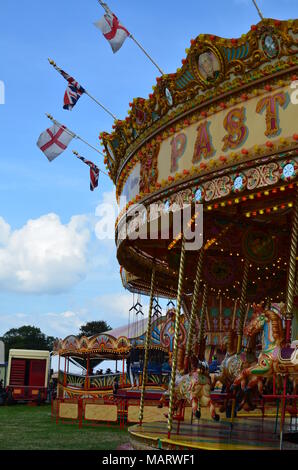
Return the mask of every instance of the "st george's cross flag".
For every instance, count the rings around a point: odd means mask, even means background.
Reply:
[[[121,24],[116,16],[108,9],[107,12],[99,21],[95,23],[95,26],[99,28],[102,32],[104,36],[109,42],[114,53],[116,53],[122,46],[126,38],[130,36],[130,34],[126,28]]]
[[[92,162],[79,155],[77,155],[78,158],[90,167],[90,190],[92,191],[97,187],[98,187],[99,172],[100,172],[99,168]]]
[[[71,111],[83,93],[85,93],[85,90],[76,80],[61,69],[55,65],[56,70],[63,76],[68,83],[67,89],[66,89],[64,97],[64,102],[63,109],[66,109]]]
[[[76,135],[70,131],[63,125],[54,124],[51,128],[46,129],[46,131],[42,132],[37,142],[37,145],[40,149],[46,156],[50,162],[60,155],[67,147],[71,141]]]

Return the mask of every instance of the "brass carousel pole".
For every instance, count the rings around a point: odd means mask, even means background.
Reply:
[[[168,437],[169,439],[172,430],[173,418],[173,406],[174,392],[176,377],[177,360],[178,346],[179,328],[180,324],[180,315],[182,299],[183,281],[184,277],[185,257],[185,236],[183,235],[182,239],[182,243],[180,260],[180,264],[178,282],[177,301],[177,305],[175,319],[175,326],[174,339],[172,359],[172,364],[170,384],[169,392],[169,402],[168,425]]]
[[[240,312],[240,316],[239,320],[237,336],[238,336],[237,341],[237,347],[236,354],[240,354],[242,346],[243,331],[246,311],[246,301],[247,291],[249,272],[249,262],[246,258],[244,266],[242,285],[239,308]],[[233,398],[232,403],[231,418],[231,422],[233,422],[234,418],[236,404],[236,400],[237,399]]]
[[[292,230],[290,248],[290,257],[289,262],[288,281],[287,287],[286,308],[286,341],[288,347],[291,342],[291,326],[293,315],[293,310],[295,291],[296,264],[297,249],[298,239],[298,192],[297,190],[294,211]]]
[[[296,263],[297,250],[298,236],[298,190],[296,194],[294,210],[292,229],[291,237],[289,266],[287,286],[286,307],[286,347],[289,347],[291,343],[291,331],[293,316],[293,310],[295,291]],[[286,401],[285,397],[286,393],[286,385],[287,377],[285,374],[284,379],[284,395],[281,412],[280,425],[280,449],[282,449],[283,439],[283,428],[285,416],[285,409]]]
[[[151,277],[150,298],[149,308],[148,321],[146,337],[145,346],[145,354],[143,366],[142,386],[141,390],[141,394],[139,414],[139,421],[140,425],[142,424],[144,409],[145,387],[147,379],[148,362],[151,333],[152,311],[154,294],[155,282],[155,266],[153,265]]]
[[[202,247],[200,252],[198,261],[195,281],[193,298],[189,323],[188,337],[187,340],[186,350],[184,366],[184,373],[188,373],[189,362],[191,351],[193,344],[193,339],[195,328],[195,324],[197,316],[197,308],[199,293],[200,280],[202,272],[204,252],[204,248]]]
[[[248,282],[249,270],[249,261],[245,260],[243,276],[242,287],[241,292],[239,310],[240,308],[240,315],[238,327],[238,331],[237,336],[238,334],[237,349],[237,354],[240,354],[242,345],[242,341],[244,324],[246,311],[246,299]]]
[[[208,287],[206,283],[204,286],[202,303],[200,319],[199,340],[198,338],[199,352],[199,357],[200,361],[202,359],[203,351],[204,336],[205,328],[206,311],[207,307],[208,289]]]

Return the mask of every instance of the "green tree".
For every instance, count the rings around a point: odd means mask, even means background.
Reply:
[[[88,337],[105,332],[111,330],[111,327],[104,321],[90,321],[92,322],[88,322],[80,327],[80,332],[78,336],[81,337],[84,335]]]
[[[51,351],[53,347],[53,343],[55,340],[55,338],[51,336],[46,336],[38,327],[30,326],[23,326],[19,328],[13,328],[6,332],[1,339],[4,341],[5,347],[5,351],[6,361],[8,358],[10,348],[11,349],[20,349],[43,350],[47,350]]]

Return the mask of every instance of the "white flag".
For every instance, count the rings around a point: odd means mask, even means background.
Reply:
[[[66,149],[68,145],[75,136],[72,132],[68,130],[65,126],[61,125],[54,124],[53,126],[42,133],[37,141],[37,145],[50,161],[54,160],[58,156]]]
[[[98,27],[102,32],[104,36],[110,44],[114,53],[118,51],[121,47],[126,39],[130,34],[124,26],[120,24],[118,18],[111,12],[105,14],[98,22],[94,23],[96,27]]]

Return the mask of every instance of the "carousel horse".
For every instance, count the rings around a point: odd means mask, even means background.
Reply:
[[[217,381],[222,383],[228,389],[232,384],[235,378],[239,375],[242,365],[242,361],[240,357],[236,354],[237,346],[237,335],[235,331],[231,330],[225,337],[223,341],[226,348],[226,354],[220,366],[219,372],[214,374],[212,378],[212,386],[214,387]]]
[[[226,388],[230,388],[234,381],[239,375],[242,369],[252,365],[252,363],[256,363],[255,350],[255,345],[253,340],[251,338],[246,347],[246,352],[242,352],[241,354],[237,354],[237,334],[235,330],[231,330],[224,339],[224,344],[226,347],[226,354],[220,366],[218,373],[213,374],[212,381],[212,385],[214,389],[216,382],[221,382]]]
[[[219,415],[216,414],[215,408],[210,396],[211,386],[211,380],[208,371],[208,365],[200,361],[196,370],[193,371],[188,374],[182,375],[178,373],[176,377],[174,392],[174,410],[177,410],[181,402],[185,401],[191,404],[193,414],[199,419],[201,415],[200,408],[205,407],[209,408],[210,414],[215,421],[219,421]],[[159,407],[161,408],[164,405],[165,397],[170,392],[166,392],[160,401]]]
[[[224,345],[226,348],[226,354],[220,366],[219,373],[213,375],[212,388],[214,388],[216,383],[219,382],[223,385],[222,391],[228,392],[228,393],[232,391],[234,381],[239,375],[243,368],[251,366],[252,363],[256,363],[255,350],[255,346],[253,340],[248,343],[246,353],[237,354],[237,334],[235,330],[230,330],[224,340]],[[228,417],[230,412],[231,404],[228,398],[224,400],[219,412],[226,412]],[[241,407],[252,409],[252,405],[250,402],[250,398],[248,398],[248,403],[244,402],[238,391],[237,398],[237,403],[241,401]]]
[[[242,389],[250,390],[257,386],[260,393],[262,394],[264,379],[270,379],[274,373],[284,373],[290,376],[298,372],[298,352],[297,345],[293,344],[291,348],[284,348],[284,333],[281,315],[273,310],[265,309],[261,306],[254,306],[255,311],[252,319],[248,325],[244,328],[244,334],[249,338],[254,337],[257,333],[262,332],[262,349],[259,355],[257,364],[248,368],[244,368],[234,382],[234,386],[241,385]]]

